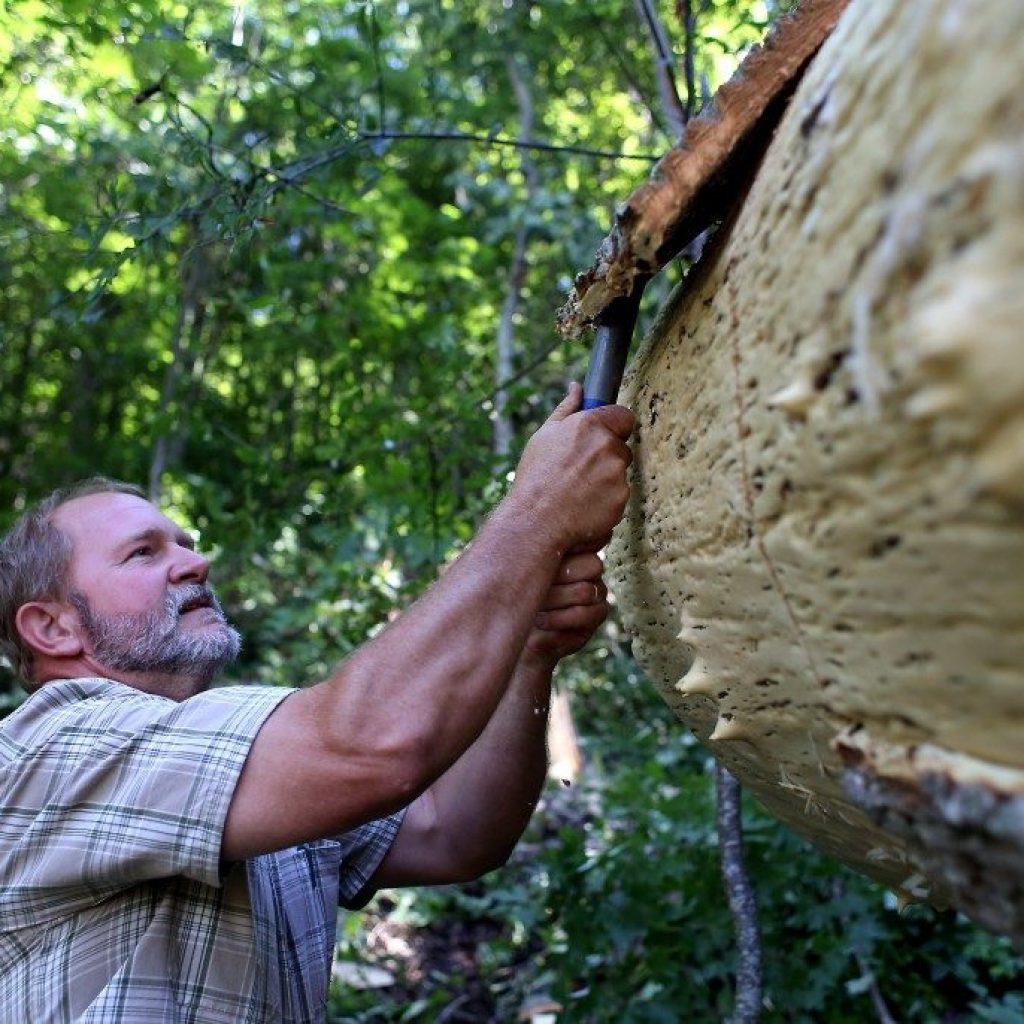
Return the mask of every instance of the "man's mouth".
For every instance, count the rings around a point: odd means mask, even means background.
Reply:
[[[213,608],[213,601],[207,594],[188,599],[179,608],[179,615],[184,615],[191,611],[202,608]]]

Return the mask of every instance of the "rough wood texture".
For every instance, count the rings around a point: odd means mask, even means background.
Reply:
[[[673,708],[771,810],[830,853],[914,896],[953,902],[979,921],[1024,943],[1024,93],[1024,4],[987,0],[855,0],[807,71],[741,209],[664,311],[637,358],[623,396],[639,416],[631,506],[609,554],[610,573],[639,659]]]
[[[791,86],[836,23],[848,0],[804,0],[797,12],[779,21],[762,46],[751,52],[731,80],[718,92],[708,110],[689,122],[679,143],[667,152],[652,171],[651,179],[629,197],[617,213],[614,227],[599,249],[592,267],[576,276],[573,290],[559,314],[559,330],[574,336],[590,325],[615,298],[631,293],[634,279],[660,271],[694,237],[722,215],[763,150],[780,115]]]

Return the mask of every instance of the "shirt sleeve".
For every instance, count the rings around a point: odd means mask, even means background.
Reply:
[[[374,894],[375,890],[370,884],[370,880],[388,852],[396,838],[405,814],[404,809],[395,814],[372,821],[348,832],[339,837],[342,855],[339,873],[339,904],[346,909],[355,910],[362,908]]]
[[[29,703],[46,696],[35,711],[24,706],[15,729],[5,730],[0,789],[0,914],[9,923],[29,906],[37,924],[52,906],[65,913],[97,902],[133,884],[150,879],[182,875],[216,887],[220,884],[220,848],[228,808],[251,745],[265,721],[293,689],[244,686],[212,690],[179,703],[114,684],[100,692],[85,690],[80,697],[57,706],[58,692],[47,696],[45,686]]]

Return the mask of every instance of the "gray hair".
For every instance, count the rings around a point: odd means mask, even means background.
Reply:
[[[0,655],[6,657],[24,684],[32,684],[33,653],[20,636],[15,621],[18,610],[31,601],[64,600],[68,598],[68,575],[72,552],[72,540],[53,523],[53,515],[58,508],[74,499],[99,493],[121,493],[145,498],[145,493],[138,486],[99,476],[94,476],[54,491],[23,514],[0,540]]]

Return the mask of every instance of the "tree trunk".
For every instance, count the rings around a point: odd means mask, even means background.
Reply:
[[[676,712],[771,810],[821,847],[912,897],[952,902],[979,922],[1024,944],[1024,365],[1020,328],[1024,318],[1024,7],[988,0],[951,4],[942,0],[854,0],[793,96],[750,191],[671,301],[637,358],[624,394],[639,418],[630,508],[609,555],[611,573],[638,658]]]
[[[171,338],[171,360],[166,364],[158,405],[158,415],[162,421],[155,438],[149,473],[147,493],[150,501],[159,502],[162,492],[162,476],[175,457],[180,441],[179,431],[170,425],[169,420],[173,412],[181,378],[185,372],[189,347],[195,350],[202,328],[205,311],[203,294],[208,285],[209,262],[205,246],[198,241],[194,227],[188,233],[187,241],[180,257],[180,303]]]
[[[520,150],[520,163],[526,186],[526,201],[513,246],[513,256],[506,287],[506,295],[497,331],[495,368],[496,388],[494,401],[493,448],[496,455],[504,457],[510,454],[514,431],[512,420],[508,410],[508,394],[506,385],[513,378],[514,358],[514,328],[526,275],[529,234],[528,215],[538,186],[536,169],[528,150]],[[517,101],[520,120],[519,140],[525,142],[532,141],[534,117],[534,108],[529,83],[511,55],[506,62],[509,76]]]
[[[698,100],[696,84],[695,59],[696,29],[696,14],[693,8],[693,0],[677,0],[676,5],[677,16],[684,33],[683,75],[686,91],[686,103],[685,112],[687,121],[698,111]]]
[[[761,1018],[762,990],[762,949],[756,895],[747,871],[744,858],[741,807],[741,787],[731,772],[720,763],[715,764],[716,796],[716,822],[723,881],[736,933],[738,959],[733,1010],[728,1024],[756,1024]]]

